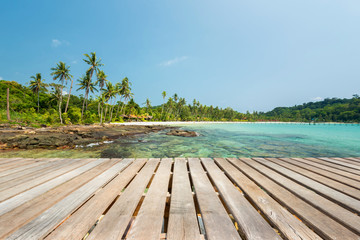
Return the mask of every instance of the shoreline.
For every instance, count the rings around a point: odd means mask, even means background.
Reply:
[[[244,122],[238,122],[232,121],[234,122],[226,121],[217,122],[211,121],[170,121],[168,122],[128,122],[120,123],[114,122],[108,124],[115,125],[123,126],[130,125],[146,126],[161,125],[181,125],[202,124],[288,124],[313,125],[317,125],[321,124],[328,125],[360,125],[360,123],[353,123],[331,122],[300,122],[280,122],[266,121]]]

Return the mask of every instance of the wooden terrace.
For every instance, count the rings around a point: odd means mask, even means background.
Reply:
[[[191,240],[210,239],[299,239],[360,239],[360,158],[236,158],[140,159],[15,159],[0,159],[0,239],[107,239],[187,239]]]

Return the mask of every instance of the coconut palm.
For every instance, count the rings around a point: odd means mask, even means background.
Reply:
[[[62,85],[54,83],[52,83],[48,85],[51,87],[50,97],[49,101],[50,103],[56,101],[57,101],[59,105],[59,101],[61,94],[61,87]]]
[[[104,72],[103,70],[99,70],[97,73],[97,80],[95,84],[95,85],[99,85],[100,89],[101,92],[102,90],[106,84],[106,83],[108,80],[107,81],[107,76]]]
[[[106,87],[107,88],[103,89],[103,93],[105,97],[106,102],[109,102],[110,100],[110,114],[109,121],[110,123],[112,119],[113,105],[112,101],[115,97],[117,93],[115,86],[110,82],[108,82],[106,83]],[[106,120],[106,115],[107,109],[105,112],[105,118]]]
[[[73,84],[73,78],[70,78],[71,82],[71,84],[69,90],[68,97],[65,109],[65,111],[63,112],[67,113],[69,103],[71,95],[71,92]]]
[[[86,75],[84,76],[77,81],[79,82],[78,84],[80,87],[76,90],[85,90],[85,92],[82,109],[81,118],[82,119],[83,119],[83,115],[85,107],[87,110],[87,103],[89,92],[94,93],[94,91],[98,91],[97,90],[94,83],[90,81],[90,79],[88,75]]]
[[[97,80],[95,84],[100,86],[100,92],[102,92],[105,85],[106,85],[107,79],[107,75],[103,72],[105,71],[99,70],[97,73]],[[100,107],[101,103],[99,100],[98,107],[98,113],[99,117],[101,117],[100,114]]]
[[[89,66],[90,64],[89,70],[88,68],[87,72],[89,75],[90,81],[95,71],[96,74],[99,70],[99,67],[104,65],[101,62],[101,58],[97,58],[96,53],[97,52],[91,52],[89,56],[89,54],[84,54],[86,58],[82,60],[85,61]]]
[[[53,76],[53,80],[59,80],[61,83],[60,91],[61,93],[59,100],[59,116],[61,124],[63,124],[61,107],[62,103],[63,90],[64,84],[67,80],[72,78],[72,76],[70,73],[70,66],[66,66],[66,64],[65,63],[60,61],[57,65],[56,67],[50,69],[53,71],[51,74]]]
[[[147,98],[145,102],[142,104],[145,104],[146,108],[147,115],[148,114],[149,114],[151,106],[151,104],[150,99]]]
[[[162,108],[162,114],[163,114],[165,102],[166,95],[167,95],[166,91],[163,91],[162,94],[163,100],[164,102]]]
[[[131,85],[133,85],[129,81],[127,77],[126,77],[122,80],[121,87],[118,93],[121,97],[119,103],[117,113],[116,115],[118,115],[119,108],[122,99],[127,100],[128,100],[134,95],[131,92]],[[120,112],[122,113],[125,105],[127,104],[123,103],[122,107]]]
[[[34,79],[30,81],[30,85],[29,87],[36,95],[37,93],[37,112],[39,112],[39,92],[42,90],[47,90],[46,88],[48,85],[42,81],[44,81],[41,76],[41,73],[37,73],[35,76],[31,76],[30,78]]]
[[[122,111],[123,109],[123,108],[127,103],[133,96],[133,93],[129,90],[131,89],[126,89],[124,93],[123,92],[124,101],[124,105],[122,107]]]

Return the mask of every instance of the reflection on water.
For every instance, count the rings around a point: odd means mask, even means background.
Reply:
[[[146,158],[179,157],[313,157],[330,156],[343,157],[360,156],[360,125],[311,125],[289,124],[243,124],[203,124],[185,125],[181,128],[197,131],[201,136],[193,138],[188,138],[166,135],[162,132],[146,135],[116,140],[112,143],[97,145],[68,150],[31,150],[2,153],[2,157],[51,157],[74,158],[97,157],[142,157]]]

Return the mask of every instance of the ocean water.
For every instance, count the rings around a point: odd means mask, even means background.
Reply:
[[[197,131],[200,135],[199,137],[189,138],[165,135],[165,132],[162,132],[122,139],[118,139],[111,143],[97,145],[85,146],[74,149],[64,150],[36,150],[16,151],[1,153],[2,157],[54,157],[73,158],[96,157],[117,157],[122,158],[127,157],[140,158],[187,157],[326,157],[360,157],[360,125],[340,124],[318,124],[314,125],[304,124],[254,123],[205,123],[203,124],[194,124],[178,125],[183,129]]]

